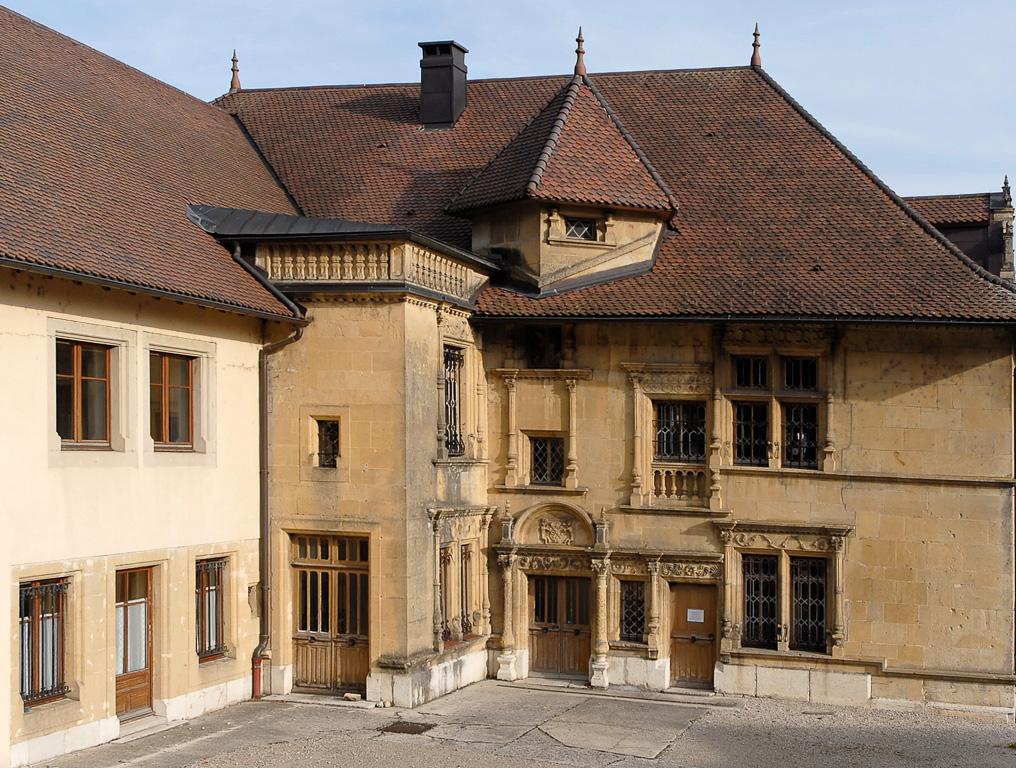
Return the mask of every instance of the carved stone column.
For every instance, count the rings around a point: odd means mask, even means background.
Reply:
[[[596,619],[594,641],[594,657],[591,664],[590,687],[607,688],[609,684],[609,663],[607,659],[609,648],[607,633],[607,580],[610,565],[608,558],[591,560],[591,567],[595,575],[596,597]]]
[[[498,666],[497,679],[511,681],[518,679],[518,672],[516,663],[515,644],[513,625],[515,620],[513,608],[514,603],[513,594],[513,584],[515,575],[517,559],[514,554],[499,555],[498,563],[502,570],[504,599],[503,604],[504,612],[501,639],[501,653],[498,657]]]
[[[439,511],[430,508],[427,514],[432,527],[434,555],[433,616],[433,638],[434,650],[438,653],[443,652],[443,640],[442,636],[444,619],[442,610],[441,589],[441,571],[442,567],[441,558],[440,535],[441,516]]]
[[[736,552],[733,545],[733,532],[726,530],[720,530],[719,535],[724,548],[724,579],[721,612],[721,632],[720,649],[721,661],[728,662],[730,652],[738,648],[740,644],[740,626],[736,623],[732,608],[735,604],[735,591],[738,575],[736,570],[737,566]]]
[[[844,613],[845,609],[844,592],[845,581],[844,572],[844,551],[846,539],[844,536],[831,536],[830,542],[835,555],[833,562],[834,570],[834,607],[833,626],[828,639],[829,651],[834,657],[842,658],[844,653],[845,631]]]
[[[568,442],[564,482],[565,488],[576,488],[578,484],[577,471],[578,470],[576,425],[577,415],[577,379],[566,379],[566,384],[568,392]]]
[[[445,401],[446,395],[446,381],[444,355],[443,315],[439,305],[436,309],[436,322],[438,349],[437,395],[438,415],[436,428],[437,448],[437,458],[442,459],[447,458]]]
[[[662,643],[660,635],[659,582],[660,563],[659,559],[649,559],[646,564],[649,577],[647,585],[648,620],[646,630],[646,639],[649,649],[649,658],[655,660],[659,658]]]
[[[711,430],[712,434],[709,449],[708,469],[710,478],[709,499],[710,510],[719,511],[722,507],[722,484],[721,475],[722,453],[722,438],[724,403],[720,387],[716,386],[713,391],[713,402]]]
[[[493,515],[493,508],[489,508],[487,512],[482,515],[481,522],[480,548],[477,554],[479,558],[480,572],[481,615],[480,626],[476,629],[480,635],[489,635],[491,631],[491,610],[489,590],[489,580],[487,546],[489,539],[489,529]]]
[[[505,485],[511,487],[519,484],[518,449],[519,438],[517,426],[517,406],[516,383],[515,378],[505,376],[505,384],[508,398],[507,403],[508,416],[507,420],[508,440]]]
[[[634,394],[633,407],[634,424],[633,443],[634,447],[633,456],[633,470],[630,500],[630,505],[638,507],[642,505],[646,497],[643,490],[644,478],[648,476],[650,470],[646,464],[645,451],[643,443],[643,433],[644,429],[642,377],[637,375],[630,374]],[[651,504],[652,495],[648,494],[648,498]]]

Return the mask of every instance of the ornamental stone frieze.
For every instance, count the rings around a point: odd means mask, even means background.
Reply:
[[[631,380],[637,382],[642,392],[647,395],[709,395],[713,388],[713,378],[711,366],[687,364],[655,364],[621,363],[622,367],[626,370]]]
[[[588,571],[590,567],[588,558],[568,556],[538,555],[517,555],[517,565],[520,570],[529,571],[537,570],[562,571]]]
[[[725,327],[723,337],[724,348],[757,347],[784,347],[818,349],[827,349],[834,339],[834,330],[830,327],[739,325],[730,325]]]

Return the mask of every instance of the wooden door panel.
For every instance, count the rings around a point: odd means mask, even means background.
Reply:
[[[294,646],[296,655],[294,677],[296,684],[301,686],[331,688],[333,659],[332,644],[329,639],[310,641],[304,638],[295,640]]]
[[[116,572],[116,594],[115,598],[116,668],[119,673],[115,679],[116,701],[116,714],[127,720],[132,713],[144,714],[150,710],[152,702],[152,568],[142,568]]]
[[[710,584],[700,585],[679,583],[672,586],[672,639],[671,658],[673,683],[712,685],[718,643],[716,637],[716,587]]]
[[[588,675],[591,649],[591,636],[588,630],[567,629],[561,631],[562,651],[561,672],[565,674]]]
[[[529,634],[530,670],[548,674],[587,675],[591,648],[589,609],[590,580],[586,578],[543,576],[535,576],[530,578],[530,629]]]

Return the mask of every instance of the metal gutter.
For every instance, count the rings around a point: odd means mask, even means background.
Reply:
[[[162,299],[168,299],[179,302],[272,321],[307,324],[299,311],[288,299],[283,304],[289,308],[291,304],[297,310],[294,316],[273,313],[226,302],[144,286],[133,283],[36,263],[12,258],[8,256],[0,255],[0,266],[5,266],[17,270],[57,277],[107,288],[112,288]],[[273,297],[278,298],[282,294],[272,291]]]

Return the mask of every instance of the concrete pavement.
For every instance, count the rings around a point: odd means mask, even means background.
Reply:
[[[771,768],[803,765],[827,768],[973,766],[1016,768],[1016,728],[1010,724],[922,712],[901,712],[750,699],[614,690],[603,693],[559,683],[533,681],[511,684],[488,680],[412,710],[376,708],[321,696],[290,696],[245,703],[174,727],[87,750],[41,764],[58,768],[106,768],[113,766],[156,768],[301,768],[384,765],[430,768],[540,768],[565,765],[601,768]],[[397,730],[422,730],[418,733],[393,733],[383,729],[395,724]]]

